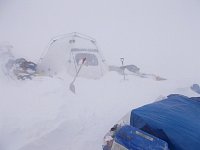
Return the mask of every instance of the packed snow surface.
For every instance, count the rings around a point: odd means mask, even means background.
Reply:
[[[110,127],[132,109],[154,101],[171,93],[178,93],[190,96],[199,96],[189,89],[190,82],[181,85],[182,81],[168,81],[168,80],[160,82],[145,78],[140,78],[136,76],[126,76],[127,80],[123,80],[123,76],[121,76],[116,73],[109,73],[99,80],[91,80],[82,78],[78,78],[75,84],[76,90],[76,94],[73,94],[69,89],[69,85],[73,78],[69,76],[65,75],[58,77],[36,77],[31,80],[20,81],[12,80],[7,77],[2,75],[0,89],[1,93],[0,118],[0,130],[1,134],[0,138],[1,148],[3,150],[67,150],[74,149],[72,150],[86,149],[88,150],[101,149],[103,135],[110,129]],[[181,86],[182,88],[177,88]]]

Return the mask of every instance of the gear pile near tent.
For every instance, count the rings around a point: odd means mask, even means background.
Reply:
[[[19,58],[15,59],[11,59],[5,64],[7,65],[5,65],[10,75],[12,74],[20,80],[31,79],[35,76],[36,72],[37,65],[34,63],[23,58]]]
[[[70,34],[64,35],[53,38],[50,43],[46,51],[45,51],[38,64],[38,72],[39,72],[46,75],[53,76],[63,71],[64,70],[69,74],[73,76],[75,76],[80,66],[83,59],[86,58],[86,60],[81,70],[80,71],[79,76],[88,78],[97,79],[101,77],[107,72],[108,68],[103,57],[102,56],[99,49],[98,49],[96,41],[92,38],[78,33],[72,33]]]
[[[36,74],[36,72],[37,64],[34,63],[30,61],[28,61],[24,58],[15,58],[13,54],[12,53],[13,46],[8,43],[3,43],[1,44],[0,45],[0,69],[3,69],[1,71],[7,76],[11,77],[13,79],[23,80],[28,79],[32,79]]]

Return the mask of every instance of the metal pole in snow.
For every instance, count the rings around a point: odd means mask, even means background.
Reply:
[[[120,58],[122,65],[123,73],[124,79],[125,81],[125,71],[124,73],[125,69],[124,66],[123,68],[124,64],[124,58]]]

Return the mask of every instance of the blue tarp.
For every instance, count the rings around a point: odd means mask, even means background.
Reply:
[[[115,138],[115,142],[123,146],[129,150],[168,150],[168,144],[164,141],[157,138],[153,136],[138,129],[131,126],[125,125],[127,126],[123,126],[116,134]]]
[[[132,110],[131,114],[130,123],[131,125],[157,137],[167,142],[170,150],[196,150],[200,149],[200,98],[190,98],[180,95],[171,95],[166,99],[161,101],[146,105],[142,107]]]

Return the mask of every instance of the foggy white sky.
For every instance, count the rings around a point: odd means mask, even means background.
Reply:
[[[137,65],[142,68],[147,72],[154,72],[166,76],[172,77],[180,74],[185,77],[192,78],[200,76],[199,68],[200,64],[199,58],[200,54],[200,0],[50,0],[0,0],[0,42],[9,41],[14,47],[14,53],[19,57],[23,56],[34,61],[38,59],[51,38],[57,35],[76,31],[94,37],[97,41],[102,51],[109,64],[120,64],[119,57],[125,57],[125,63],[131,63]]]

